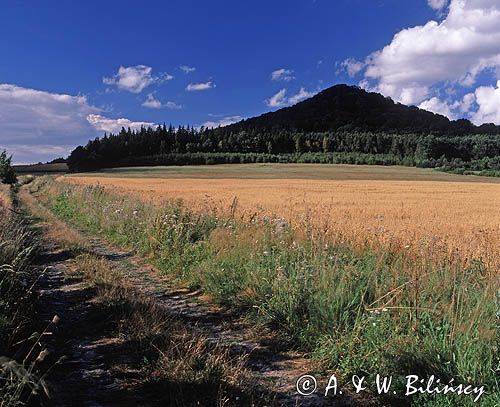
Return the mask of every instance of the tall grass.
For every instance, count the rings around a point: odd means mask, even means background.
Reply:
[[[31,341],[37,342],[37,334],[32,334],[30,338],[26,339],[30,334],[28,325],[31,321],[35,297],[33,287],[35,279],[31,264],[38,246],[36,235],[17,212],[13,202],[13,196],[9,187],[0,185],[0,406],[5,407],[25,405],[37,392],[43,392],[43,383],[35,373],[35,362],[39,350],[34,347],[27,352],[23,352],[23,346],[29,348]]]
[[[266,218],[245,223],[229,218],[222,219],[212,215],[194,214],[180,204],[173,202],[160,208],[126,197],[114,195],[99,187],[75,187],[52,182],[46,178],[31,186],[39,199],[61,217],[91,232],[106,236],[118,244],[135,248],[143,255],[149,255],[164,272],[175,276],[193,287],[201,287],[217,301],[238,310],[261,324],[274,328],[289,345],[305,350],[322,362],[324,369],[333,370],[347,378],[350,374],[391,375],[402,378],[407,374],[417,374],[424,378],[434,374],[444,382],[453,378],[455,382],[486,386],[487,394],[481,400],[483,405],[496,405],[500,400],[496,377],[499,368],[498,345],[498,258],[469,261],[467,266],[456,257],[437,262],[438,256],[411,256],[404,250],[356,250],[330,241],[311,226],[306,233],[298,234],[279,221]],[[462,397],[418,395],[412,402],[416,405],[469,405],[472,399]]]
[[[228,348],[222,346],[206,337],[174,316],[166,314],[162,308],[144,293],[140,292],[126,277],[122,271],[112,266],[107,259],[85,254],[75,258],[73,269],[95,288],[96,294],[92,302],[102,316],[107,320],[106,327],[114,329],[116,336],[121,338],[120,353],[125,353],[137,360],[142,359],[141,363],[134,363],[140,367],[143,381],[134,391],[139,393],[143,400],[148,398],[157,405],[182,406],[200,405],[207,406],[235,406],[274,405],[271,395],[264,393],[251,383],[244,356],[231,354]]]

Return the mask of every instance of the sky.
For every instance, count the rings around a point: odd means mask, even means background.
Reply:
[[[500,124],[500,0],[255,0],[248,2],[213,0],[113,1],[30,1],[0,0],[0,150],[7,149],[15,163],[43,162],[66,155],[76,146],[120,128],[164,124],[202,126],[224,125],[296,103],[332,85],[346,83],[384,94],[399,102],[424,108],[454,119],[465,117],[477,124],[488,122]]]

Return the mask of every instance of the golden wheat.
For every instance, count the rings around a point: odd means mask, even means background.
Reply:
[[[134,179],[106,177],[76,177],[72,178],[59,178],[65,182],[87,185],[100,185],[115,192],[131,194],[144,200],[150,200],[159,203],[167,199],[182,199],[188,207],[201,212],[215,212],[222,215],[234,212],[237,203],[236,215],[246,219],[255,215],[285,217],[296,229],[313,224],[317,232],[335,239],[358,246],[373,245],[389,246],[397,249],[430,250],[448,255],[458,254],[463,259],[478,258],[498,260],[498,250],[500,239],[500,185],[492,183],[419,181],[355,180],[344,181],[284,179],[167,179],[150,178]]]

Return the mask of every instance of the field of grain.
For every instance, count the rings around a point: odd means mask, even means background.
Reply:
[[[270,165],[253,167],[249,166],[227,166],[149,169],[144,171],[133,169],[81,176],[58,178],[65,182],[87,185],[99,185],[116,192],[131,194],[143,200],[159,203],[166,199],[182,199],[188,207],[200,212],[215,212],[223,216],[232,211],[246,219],[256,216],[268,216],[286,218],[295,228],[315,227],[317,233],[328,234],[331,238],[360,246],[375,244],[394,248],[446,254],[459,254],[464,261],[471,258],[496,259],[500,243],[500,185],[497,179],[457,176],[413,168],[356,166]]]
[[[277,333],[279,340],[307,353],[324,369],[338,372],[345,377],[363,371],[373,376],[381,371],[398,378],[417,372],[423,376],[452,378],[457,383],[481,383],[488,388],[484,406],[498,405],[498,384],[493,373],[498,366],[498,338],[499,186],[494,180],[455,177],[438,180],[430,178],[444,175],[415,170],[403,181],[397,168],[380,170],[381,179],[375,179],[378,169],[322,167],[324,179],[310,179],[318,176],[314,166],[295,167],[293,176],[286,165],[253,170],[248,166],[233,169],[206,167],[183,169],[148,169],[142,177],[129,171],[61,177],[55,183],[51,177],[37,178],[29,187],[37,199],[60,218],[76,224],[88,233],[100,235],[151,260],[162,272],[203,293],[217,303],[244,313],[248,319]],[[473,405],[452,396],[440,399],[431,395],[419,395],[411,405],[434,406]],[[183,198],[185,205],[179,205],[171,199]],[[275,217],[286,218],[293,228],[289,229],[283,220]],[[398,395],[403,388],[401,381],[396,387]]]

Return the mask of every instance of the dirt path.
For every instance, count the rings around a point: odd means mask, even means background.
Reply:
[[[46,241],[41,263],[47,270],[39,285],[41,295],[39,316],[41,325],[46,324],[57,314],[61,320],[52,329],[53,333],[46,345],[52,353],[51,364],[64,355],[64,359],[56,364],[48,378],[55,406],[91,407],[106,406],[158,405],[153,394],[127,391],[133,383],[140,381],[139,372],[134,366],[134,356],[120,351],[121,341],[108,327],[106,317],[96,311],[93,302],[95,295],[94,289],[81,278],[76,278],[71,270],[75,256],[71,251],[62,249],[60,245]],[[131,252],[121,251],[101,239],[86,236],[58,220],[26,191],[22,191],[20,195],[24,205],[46,220],[45,235],[53,240],[53,236],[71,233],[85,241],[87,253],[105,259],[125,276],[137,292],[150,298],[167,314],[179,319],[191,328],[201,332],[210,341],[217,343],[236,355],[246,355],[246,367],[251,375],[252,385],[265,389],[269,394],[273,394],[273,405],[293,406],[350,405],[376,405],[373,400],[361,399],[355,395],[344,394],[341,398],[327,399],[317,394],[307,397],[300,396],[295,389],[296,379],[314,369],[311,362],[301,353],[280,350],[271,334],[256,333],[249,324],[234,314],[211,303],[200,292],[178,287],[178,283],[160,273]]]
[[[59,319],[58,324],[49,324],[49,335],[43,339],[43,345],[49,350],[51,357],[49,363],[55,365],[48,377],[51,400],[55,406],[95,407],[117,405],[123,405],[123,399],[112,403],[114,390],[118,388],[117,384],[107,368],[104,359],[106,345],[113,342],[113,338],[107,337],[105,326],[96,326],[91,303],[93,296],[92,289],[82,280],[69,278],[67,262],[72,260],[72,254],[51,245],[46,245],[42,259],[46,271],[40,281],[38,287],[40,295],[38,318],[42,326],[48,325],[55,315]]]

